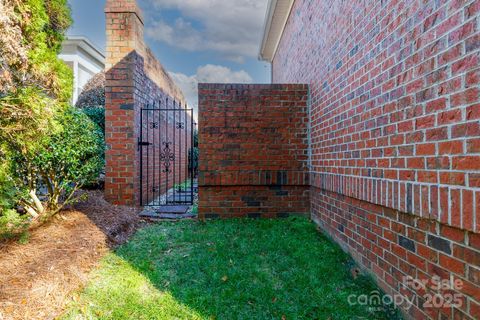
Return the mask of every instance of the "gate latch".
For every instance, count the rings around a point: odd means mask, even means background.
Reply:
[[[142,141],[140,140],[142,139],[138,138],[138,148],[140,148],[142,146],[148,146],[154,144],[147,141]]]

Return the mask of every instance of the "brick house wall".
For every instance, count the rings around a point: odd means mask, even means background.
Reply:
[[[199,173],[199,218],[230,217],[282,217],[294,214],[309,214],[308,146],[308,90],[306,85],[261,85],[199,84],[199,148],[200,152]]]
[[[381,287],[389,294],[416,295],[415,306],[403,312],[409,317],[416,319],[431,318],[479,319],[480,315],[480,108],[480,0],[475,0],[321,1],[295,0],[272,64],[273,83],[306,83],[310,85],[311,113],[311,198],[312,216],[321,228],[353,255],[360,265],[374,274]],[[407,277],[430,280],[434,277],[461,279],[463,288],[452,291],[461,295],[462,303],[457,307],[435,308],[425,306],[424,293],[436,293],[431,287],[416,290],[402,282]]]
[[[105,90],[106,98],[106,124],[105,135],[107,147],[106,156],[105,198],[114,204],[133,205],[140,205],[140,188],[146,191],[153,186],[145,184],[140,185],[140,156],[146,158],[146,151],[141,155],[137,145],[140,132],[140,126],[141,108],[148,105],[165,108],[180,108],[180,104],[185,107],[185,99],[181,91],[175,84],[166,71],[144,42],[144,26],[142,14],[135,0],[107,0],[105,9],[107,42],[106,49],[106,86]],[[149,180],[159,179],[166,181],[165,173],[161,172],[160,162],[150,164],[148,169],[145,168],[143,174],[148,176]],[[173,122],[163,113],[157,120],[160,128],[168,127],[171,132],[173,126]],[[184,166],[184,159],[178,154],[177,159],[178,166]],[[174,182],[172,178],[167,186],[172,187]],[[145,121],[142,126],[150,125]],[[158,147],[152,146],[148,148],[157,148],[158,155]],[[145,138],[152,140],[154,136]]]

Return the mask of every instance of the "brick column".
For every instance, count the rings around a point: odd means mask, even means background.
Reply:
[[[107,200],[114,204],[131,205],[138,204],[138,177],[138,154],[137,147],[139,104],[136,100],[135,95],[136,63],[144,49],[143,38],[143,19],[135,0],[107,0],[105,9],[106,17],[106,34],[107,38],[106,53],[106,81],[105,90],[106,96],[105,107],[106,111],[105,128],[107,150],[106,160],[105,195]]]

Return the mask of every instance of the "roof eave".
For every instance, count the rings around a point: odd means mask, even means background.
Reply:
[[[103,52],[87,38],[84,36],[82,36],[71,35],[66,37],[63,44],[65,45],[72,44],[76,45],[80,47],[91,54],[94,58],[103,64],[105,63],[105,56]]]
[[[271,62],[272,59],[266,56],[265,51],[267,42],[271,27],[271,23],[275,7],[276,7],[277,1],[278,0],[269,0],[264,23],[264,30],[259,55],[259,59],[263,61],[267,61]]]
[[[278,47],[292,8],[295,0],[269,0],[268,6],[265,19],[264,30],[259,56],[259,59],[265,61],[272,62]]]

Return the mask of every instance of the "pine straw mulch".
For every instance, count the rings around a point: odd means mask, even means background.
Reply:
[[[135,208],[109,205],[104,199],[102,191],[87,191],[88,199],[63,212],[46,224],[31,231],[27,245],[12,241],[0,244],[0,319],[53,319],[62,312],[70,294],[84,285],[90,272],[110,249],[126,241],[142,223]]]

